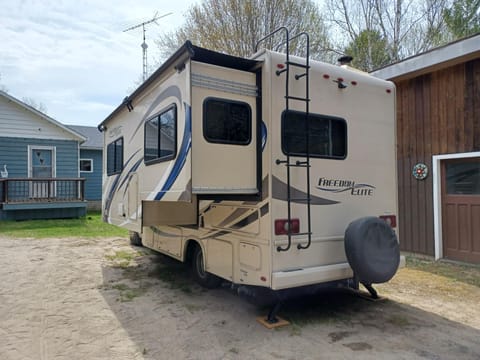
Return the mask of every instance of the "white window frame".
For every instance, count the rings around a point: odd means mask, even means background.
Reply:
[[[89,158],[80,158],[79,161],[79,172],[84,173],[92,173],[94,172],[93,163],[93,159]],[[82,170],[81,169],[80,165],[82,161],[90,161],[90,166],[91,170],[90,171]]]

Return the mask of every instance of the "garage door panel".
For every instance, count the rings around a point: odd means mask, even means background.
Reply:
[[[446,204],[446,219],[445,224],[446,244],[446,248],[456,250],[459,248],[458,243],[458,237],[456,233],[456,229],[458,228],[457,223],[457,219],[456,204]]]
[[[480,236],[480,204],[478,205],[472,205],[471,208],[471,213],[472,225],[471,227],[473,236],[472,237],[472,247],[473,251],[479,255],[480,255],[480,242],[478,239]]]

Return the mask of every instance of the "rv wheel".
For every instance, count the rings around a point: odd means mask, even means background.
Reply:
[[[359,281],[366,284],[381,283],[389,281],[395,274],[398,268],[400,260],[400,253],[398,241],[395,233],[391,227],[383,220],[375,217],[365,217],[354,221],[349,224],[345,233],[345,251],[349,263]]]
[[[139,233],[138,232],[130,231],[129,230],[129,234],[130,244],[136,246],[143,246],[141,237]]]
[[[203,287],[211,289],[216,288],[220,285],[222,280],[218,277],[210,273],[205,270],[203,253],[200,246],[196,245],[192,261],[192,269],[193,275],[196,281]]]

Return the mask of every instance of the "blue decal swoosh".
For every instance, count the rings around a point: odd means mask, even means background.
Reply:
[[[124,174],[124,170],[133,158],[140,150],[139,148],[129,159],[128,159],[123,168],[120,174],[116,175],[116,177],[111,187],[106,200],[105,203],[105,211],[103,217],[103,218],[106,223],[108,216],[109,211],[110,213],[110,208],[113,197],[113,195],[119,187],[121,187],[124,183],[128,176],[124,177],[122,183],[119,185],[120,180]],[[139,162],[137,162],[132,168],[134,167],[135,169],[139,167]],[[133,170],[131,170],[126,173],[127,175]]]
[[[261,125],[261,134],[262,140],[261,138],[261,143],[262,153],[266,145],[267,139],[267,129],[266,125],[262,120]]]
[[[191,107],[184,102],[185,108],[185,128],[179,155],[165,183],[160,191],[155,195],[155,200],[161,200],[165,194],[170,189],[180,173],[187,159],[188,153],[191,147],[192,134],[191,123]]]

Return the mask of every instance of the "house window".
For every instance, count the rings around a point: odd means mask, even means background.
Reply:
[[[347,154],[347,125],[345,119],[330,116],[315,114],[308,114],[309,135],[308,140],[309,156],[318,158],[337,159],[345,159]],[[282,118],[282,150],[284,154],[292,156],[306,156],[307,152],[307,148],[306,123],[307,117],[306,113],[292,110],[283,111]]]
[[[123,137],[122,137],[108,144],[107,149],[107,175],[111,175],[115,174],[120,173],[123,167]]]
[[[229,100],[212,98],[209,98],[204,101],[203,108],[203,131],[205,139],[209,142],[216,143],[242,145],[248,145],[251,140],[251,133],[252,123],[251,108],[247,103]]]
[[[91,159],[80,159],[79,166],[80,173],[81,172],[93,172],[93,160]]]
[[[177,135],[177,115],[176,106],[173,105],[161,114],[145,122],[145,129],[144,160],[147,165],[153,163],[174,159],[176,155]]]

